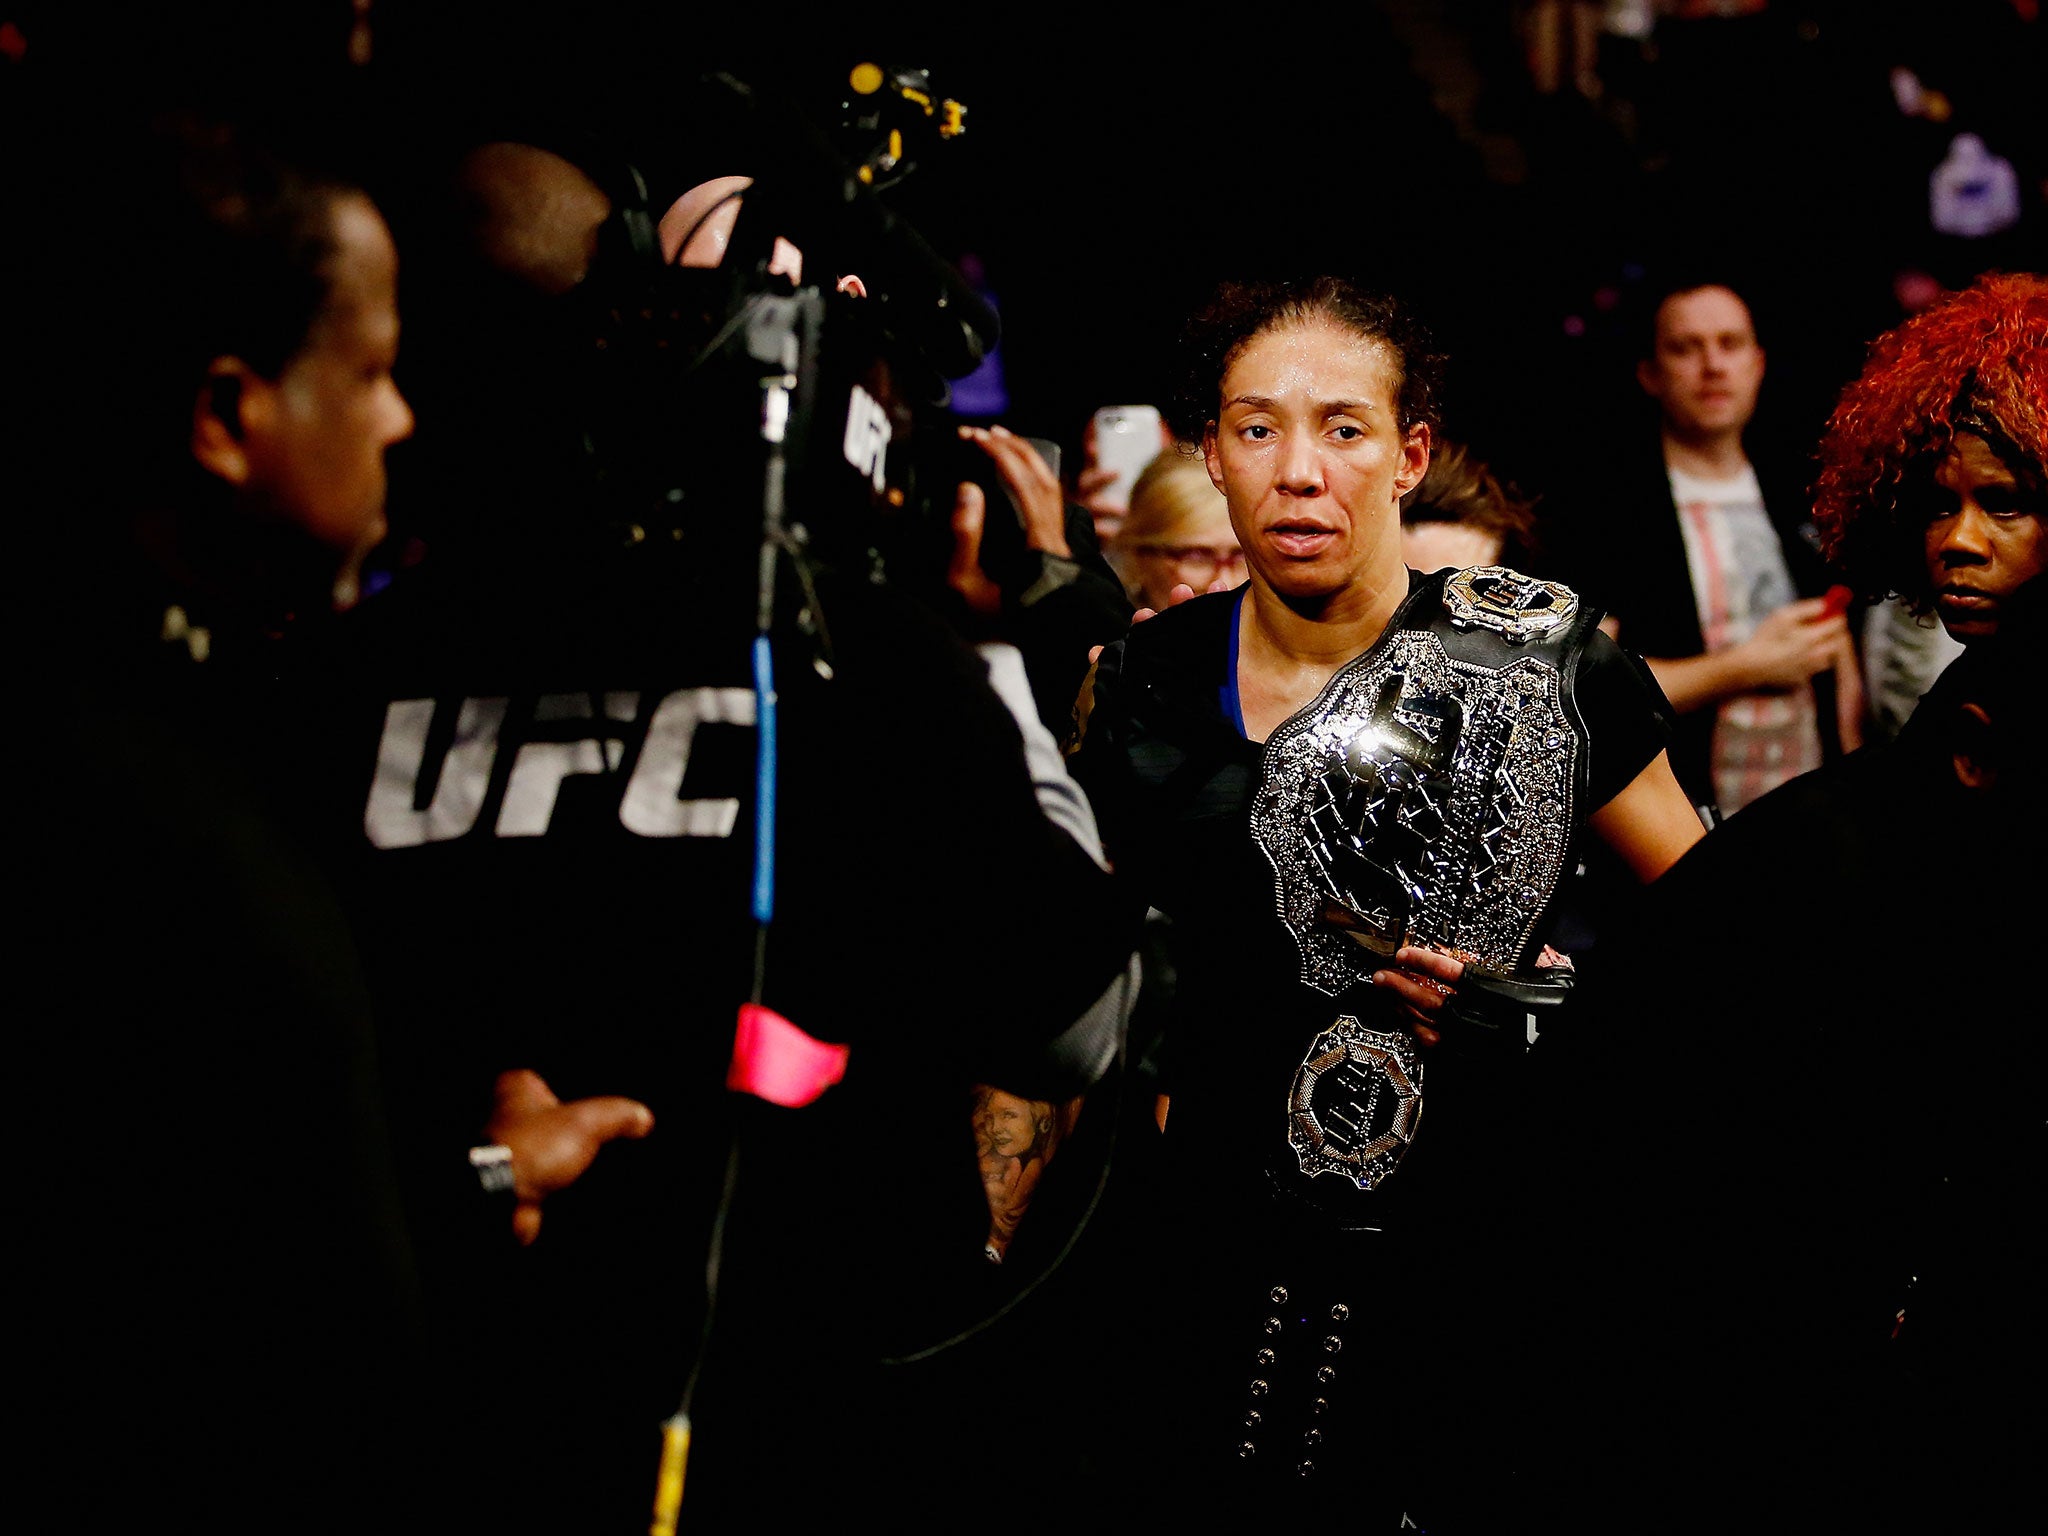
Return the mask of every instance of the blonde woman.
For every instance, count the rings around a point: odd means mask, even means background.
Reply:
[[[1203,459],[1195,453],[1170,447],[1151,462],[1133,484],[1129,512],[1105,553],[1135,603],[1158,610],[1168,607],[1174,587],[1187,586],[1191,593],[1230,590],[1245,581],[1244,556],[1231,524],[1226,498],[1211,480]]]

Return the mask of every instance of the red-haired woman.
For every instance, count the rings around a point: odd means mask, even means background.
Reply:
[[[1814,516],[1826,552],[1864,598],[1902,597],[1915,614],[1936,613],[1950,635],[1964,643],[1994,634],[2015,591],[2042,571],[2042,515],[2048,508],[2048,278],[1991,273],[1877,339],[1860,376],[1844,391],[1822,440]]]

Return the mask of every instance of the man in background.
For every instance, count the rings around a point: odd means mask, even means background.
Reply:
[[[1636,378],[1660,409],[1657,453],[1626,444],[1578,516],[1558,519],[1555,536],[1565,577],[1608,609],[1621,643],[1645,657],[1679,718],[1672,766],[1695,803],[1729,816],[1762,794],[1861,741],[1862,692],[1846,619],[1820,595],[1827,584],[1823,565],[1803,532],[1807,504],[1796,477],[1753,459],[1746,438],[1755,416],[1766,363],[1749,306],[1737,291],[1716,281],[1668,286],[1655,306]]]

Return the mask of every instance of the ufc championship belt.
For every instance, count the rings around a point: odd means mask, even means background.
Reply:
[[[1280,727],[1267,742],[1252,812],[1252,833],[1275,871],[1278,913],[1300,947],[1303,983],[1333,998],[1368,978],[1407,943],[1456,955],[1473,981],[1511,977],[1535,950],[1539,924],[1562,876],[1574,829],[1575,770],[1583,752],[1582,729],[1570,697],[1572,661],[1595,620],[1569,588],[1488,565],[1449,574],[1437,602],[1421,587],[1379,643],[1336,673],[1315,701]],[[1421,1113],[1422,1065],[1406,1032],[1372,1030],[1347,1014],[1316,1035],[1290,1089],[1288,1139],[1304,1174],[1334,1173],[1369,1191],[1392,1172],[1416,1133]]]

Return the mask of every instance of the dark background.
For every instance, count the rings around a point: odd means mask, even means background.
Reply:
[[[703,70],[722,66],[832,129],[854,62],[926,68],[936,93],[968,104],[967,134],[922,145],[918,170],[883,195],[950,258],[975,257],[1004,320],[1009,425],[1066,444],[1071,468],[1090,409],[1163,395],[1163,368],[1182,319],[1219,276],[1333,269],[1397,291],[1418,307],[1451,358],[1447,428],[1555,508],[1569,505],[1574,469],[1615,433],[1649,429],[1628,350],[1637,301],[1667,271],[1732,278],[1751,295],[1771,363],[1760,425],[1796,452],[1808,449],[1867,341],[1902,317],[1901,273],[1956,285],[1991,267],[2044,267],[2044,25],[2032,0],[1890,4],[1781,0],[1743,19],[1660,20],[1650,47],[1604,40],[1601,101],[1534,91],[1509,6],[1499,0],[1385,0],[1318,15],[1275,9],[1211,18],[1164,6],[1125,22],[987,10],[893,31],[760,8],[597,4],[554,10],[455,0],[374,0],[368,63],[348,61],[356,8],[344,0],[285,5],[220,0],[193,5],[13,5],[6,71],[13,156],[105,183],[109,231],[23,232],[26,240],[119,238],[119,167],[93,158],[104,133],[168,101],[201,101],[276,121],[351,163],[388,206],[420,191],[409,179],[442,147],[481,132],[573,139],[607,164],[640,169],[656,211],[702,176],[747,169],[748,147],[706,127],[694,107]],[[2025,208],[2020,228],[1986,241],[1939,237],[1927,221],[1927,174],[1965,128],[2017,167]],[[1944,99],[1942,121],[1900,112],[1889,79],[1902,66]]]

